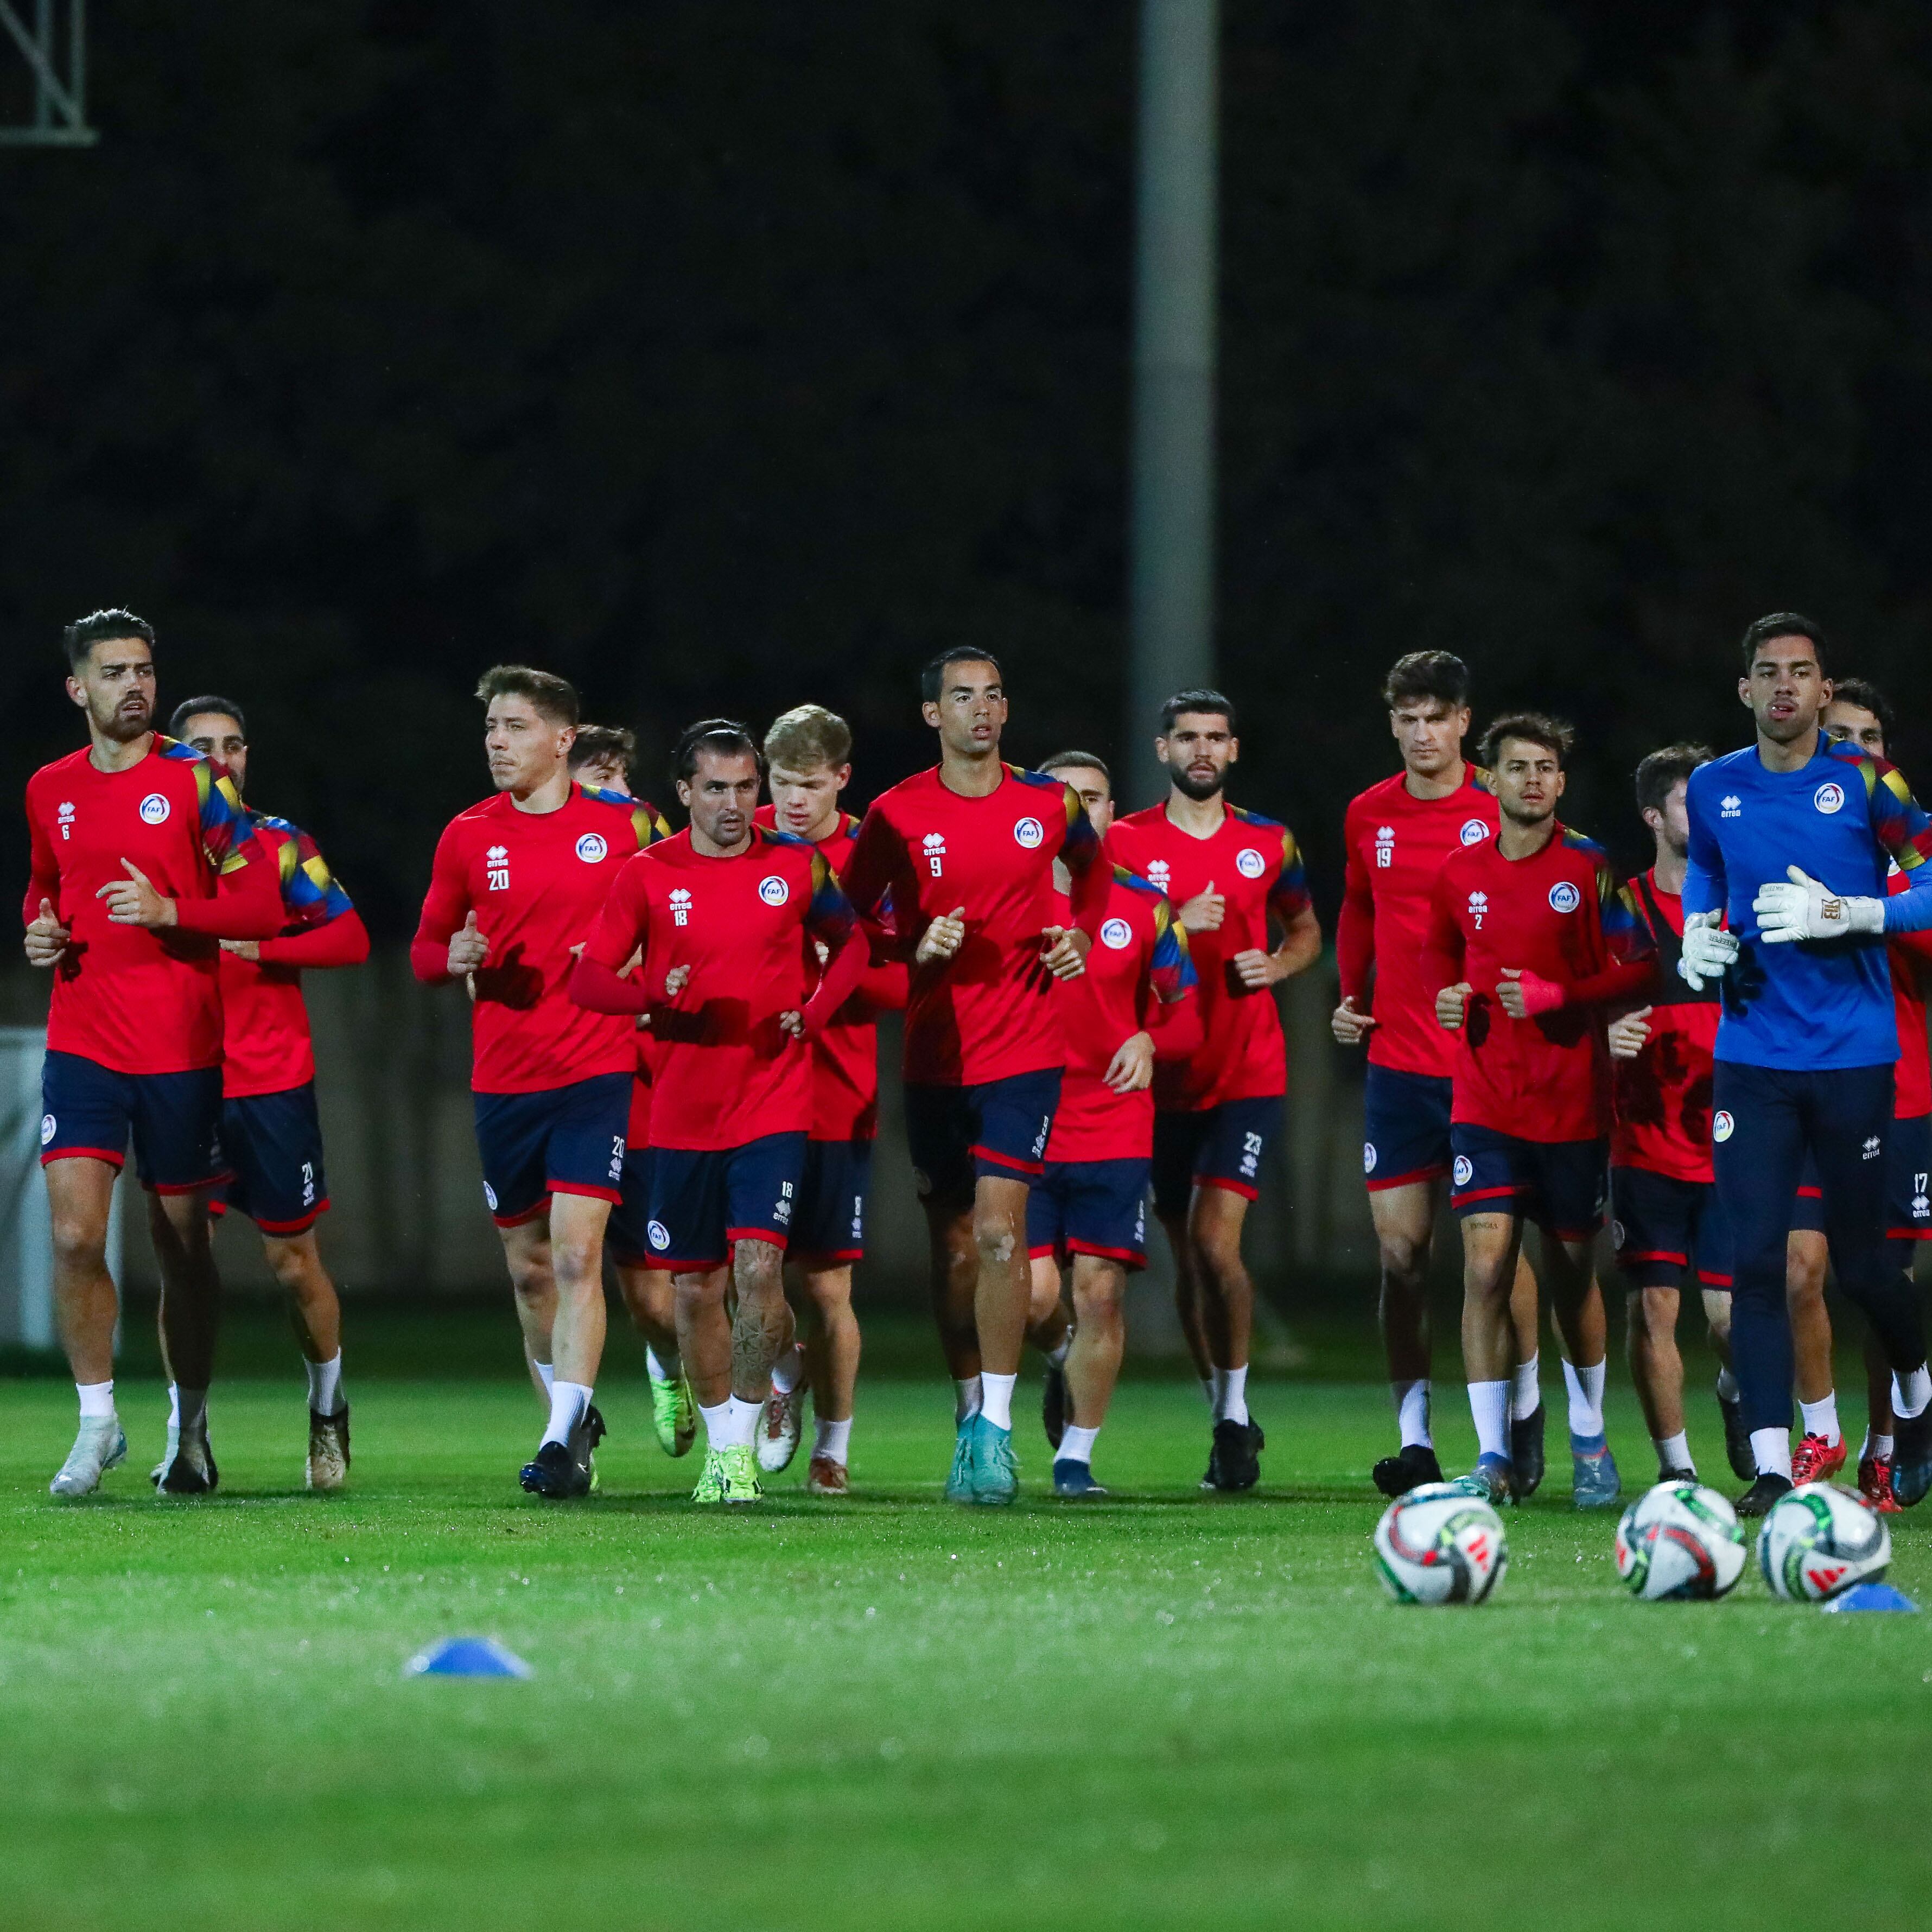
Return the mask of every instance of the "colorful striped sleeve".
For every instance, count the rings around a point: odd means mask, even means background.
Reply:
[[[1164,896],[1156,899],[1154,909],[1154,943],[1149,967],[1149,981],[1157,999],[1164,1005],[1172,1005],[1186,997],[1198,984],[1198,976],[1191,958],[1186,933]]]
[[[1312,902],[1302,858],[1293,835],[1286,826],[1280,829],[1282,852],[1280,869],[1267,896],[1269,910],[1285,926],[1291,924],[1308,910]]]
[[[811,895],[805,917],[806,927],[811,934],[834,950],[844,944],[857,928],[857,914],[839,884],[838,876],[824,856],[814,848],[809,848]]]
[[[1597,852],[1596,886],[1598,898],[1600,927],[1610,958],[1621,964],[1633,964],[1655,952],[1654,940],[1647,920],[1641,916],[1630,887],[1618,886],[1606,854]]]
[[[1932,819],[1918,803],[1902,773],[1887,762],[1867,754],[1861,758],[1874,831],[1886,854],[1903,872],[1912,872],[1932,856]]]
[[[350,897],[334,878],[312,837],[297,828],[290,826],[280,854],[281,893],[292,922],[308,927],[325,924],[353,910]]]
[[[1063,800],[1066,816],[1066,831],[1059,856],[1066,864],[1070,874],[1076,877],[1084,874],[1101,858],[1100,843],[1078,793],[1070,785],[1062,785]]]
[[[247,864],[253,848],[254,826],[226,772],[187,745],[166,740],[162,755],[172,760],[193,760],[196,788],[199,825],[204,849],[212,866],[219,876],[230,874]]]

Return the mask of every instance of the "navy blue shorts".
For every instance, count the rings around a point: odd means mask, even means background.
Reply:
[[[807,1139],[797,1207],[793,1220],[790,1245],[792,1252],[814,1264],[836,1265],[857,1262],[864,1257],[864,1210],[868,1191],[873,1143],[868,1138],[837,1141]]]
[[[1366,1069],[1364,1094],[1364,1168],[1367,1190],[1372,1192],[1431,1180],[1449,1173],[1452,1156],[1450,1130],[1453,1081],[1449,1077],[1422,1075],[1370,1064]]]
[[[1027,1227],[1030,1254],[1064,1261],[1070,1255],[1085,1254],[1120,1262],[1131,1270],[1145,1267],[1145,1211],[1151,1162],[1145,1159],[1128,1158],[1070,1162],[1048,1162],[1028,1198]]]
[[[314,1083],[280,1092],[228,1099],[223,1102],[222,1142],[234,1175],[213,1206],[218,1213],[230,1208],[252,1219],[264,1235],[290,1236],[305,1232],[329,1205],[324,1170],[322,1137]]]
[[[1451,1205],[1458,1216],[1502,1212],[1533,1222],[1561,1240],[1582,1240],[1591,1238],[1601,1226],[1606,1203],[1607,1142],[1603,1139],[1556,1142],[1538,1142],[1471,1124],[1452,1126]]]
[[[969,1199],[979,1178],[989,1177],[1031,1182],[1040,1176],[1061,1087],[1062,1070],[1054,1067],[969,1087],[908,1084],[904,1093],[908,1141],[920,1196],[950,1202]]]
[[[554,1193],[583,1196],[620,1204],[632,1075],[615,1072],[532,1094],[474,1094],[476,1130],[483,1170],[486,1201],[498,1227],[508,1228],[533,1220],[547,1212]]]
[[[605,1251],[615,1264],[632,1268],[662,1267],[651,1252],[648,1231],[650,1216],[650,1193],[655,1150],[630,1146],[626,1149],[618,1204],[613,1208],[605,1232]]]
[[[1241,1099],[1194,1111],[1156,1111],[1150,1176],[1156,1210],[1162,1217],[1175,1220],[1186,1214],[1196,1186],[1224,1189],[1251,1202],[1258,1197],[1259,1179],[1268,1144],[1281,1127],[1284,1098],[1276,1096]]]
[[[121,1074],[83,1056],[50,1050],[44,1058],[41,1164],[65,1158],[92,1157],[122,1168],[131,1136],[138,1178],[142,1186],[159,1193],[188,1192],[226,1178],[230,1171],[220,1146],[222,1070],[219,1066],[161,1074]]]
[[[1932,1197],[1928,1197],[1928,1181],[1932,1176],[1932,1116],[1918,1116],[1894,1120],[1885,1144],[1886,1234],[1890,1241],[1905,1244],[1932,1239]],[[1825,1233],[1824,1206],[1816,1162],[1808,1149],[1790,1222],[1792,1230]],[[1910,1272],[1912,1257],[1908,1244],[1900,1256],[1901,1264]]]
[[[1612,1239],[1618,1266],[1633,1288],[1679,1288],[1694,1271],[1699,1286],[1728,1291],[1732,1286],[1731,1244],[1714,1183],[1690,1181],[1636,1168],[1612,1166],[1610,1176]]]
[[[802,1131],[770,1135],[734,1148],[720,1150],[652,1149],[650,1213],[646,1232],[652,1264],[689,1273],[714,1268],[728,1262],[733,1244],[747,1238],[787,1246],[796,1216],[807,1142]]]

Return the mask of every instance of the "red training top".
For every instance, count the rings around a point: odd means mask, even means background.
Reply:
[[[257,845],[226,770],[186,746],[156,733],[143,758],[119,772],[99,770],[85,748],[42,767],[30,779],[25,794],[32,856],[22,919],[31,925],[46,899],[72,937],[54,971],[48,1022],[48,1049],[85,1057],[118,1073],[158,1075],[216,1066],[223,1058],[223,1030],[217,937],[264,939],[279,929],[286,918],[273,866]],[[176,901],[177,926],[156,929],[111,922],[100,889],[128,877],[123,861],[137,867],[160,895]]]
[[[1639,1003],[1652,1004],[1649,1038],[1635,1060],[1612,1061],[1614,1113],[1610,1165],[1647,1171],[1688,1182],[1708,1183],[1713,1180],[1711,1126],[1713,1103],[1714,1051],[1721,1008],[1718,983],[1709,980],[1702,992],[1693,992],[1677,970],[1684,927],[1682,897],[1658,887],[1654,868],[1628,882],[1620,896],[1628,912],[1644,927],[1657,956],[1654,984]]]
[[[545,1091],[610,1072],[632,1073],[636,1063],[632,1026],[584,1010],[569,997],[574,947],[586,941],[623,862],[668,832],[652,807],[641,800],[574,784],[563,806],[546,814],[520,811],[508,794],[499,794],[457,816],[441,836],[410,958],[418,980],[430,985],[448,983],[448,943],[473,910],[490,950],[474,979],[472,1089],[489,1094]]]
[[[876,1138],[878,1091],[877,1016],[882,1012],[903,1010],[907,1003],[909,974],[903,963],[868,964],[857,990],[810,1042],[814,1096],[811,1138],[820,1141],[870,1141]],[[843,878],[859,829],[860,820],[842,812],[833,832],[816,844],[836,876]],[[776,830],[776,808],[768,805],[758,808],[756,823]],[[815,984],[822,963],[814,942],[808,977]]]
[[[909,962],[931,922],[964,907],[967,937],[952,958],[912,966],[903,1052],[905,1080],[916,1084],[968,1087],[1064,1065],[1064,1050],[1049,998],[1053,977],[1040,962],[1042,931],[1056,920],[1052,865],[1058,856],[1069,868],[1074,920],[1092,939],[1107,905],[1108,876],[1078,794],[1062,782],[1006,766],[999,786],[984,797],[967,797],[946,788],[935,767],[904,780],[876,799],[863,819],[842,880],[856,910],[873,928],[880,950]],[[880,922],[889,913],[893,933],[880,934]]]
[[[605,1010],[650,1010],[654,1047],[650,1130],[653,1147],[714,1150],[734,1148],[773,1134],[809,1131],[814,1112],[809,1048],[778,1024],[782,1012],[803,1010],[815,1031],[818,998],[808,1004],[805,944],[820,940],[831,956],[820,986],[827,1014],[837,1008],[865,963],[864,944],[851,909],[826,861],[810,843],[755,826],[747,849],[728,858],[699,854],[687,830],[658,844],[624,865],[586,948],[572,990]],[[674,1000],[665,997],[667,974],[680,965],[690,968],[690,978]],[[640,948],[644,958],[628,981],[616,976]]]
[[[1466,981],[1473,987],[1456,1040],[1451,1120],[1540,1142],[1578,1142],[1605,1135],[1610,1124],[1608,1058],[1600,1005],[1645,992],[1654,972],[1649,935],[1618,896],[1604,853],[1594,842],[1557,824],[1547,844],[1531,857],[1506,860],[1496,838],[1459,850],[1444,860],[1435,881],[1426,969],[1435,989]],[[1521,1019],[1510,1017],[1496,997],[1504,968],[1532,974],[1562,989],[1562,1005]]]
[[[1448,854],[1496,835],[1499,815],[1488,773],[1466,765],[1465,782],[1441,799],[1414,797],[1401,772],[1360,793],[1352,801],[1345,815],[1346,886],[1336,935],[1341,994],[1378,1022],[1367,1036],[1367,1059],[1374,1064],[1420,1075],[1448,1078],[1454,1064],[1454,1042],[1435,1020],[1432,988],[1424,986],[1420,960],[1429,928],[1431,889],[1436,873]]]
[[[368,956],[370,941],[362,922],[310,838],[287,820],[244,807],[263,854],[273,860],[286,919],[280,934],[260,941],[254,962],[224,950],[219,963],[224,1028],[224,1094],[236,1098],[290,1090],[312,1082],[315,1072],[310,1030],[300,980],[303,969],[360,964]]]
[[[1268,950],[1269,916],[1286,927],[1310,904],[1303,863],[1292,832],[1276,822],[1228,805],[1213,835],[1198,839],[1173,824],[1163,804],[1116,820],[1106,836],[1106,854],[1115,863],[1152,882],[1177,910],[1212,884],[1225,898],[1223,922],[1217,930],[1190,932],[1187,939],[1199,983],[1205,1043],[1186,1061],[1156,1067],[1154,1092],[1156,1106],[1164,1111],[1198,1111],[1239,1099],[1280,1096],[1286,1090],[1286,1044],[1279,1010],[1270,988],[1250,989],[1232,963],[1237,952]]]
[[[1167,900],[1147,882],[1115,866],[1106,914],[1081,976],[1056,982],[1052,996],[1063,1026],[1067,1064],[1045,1159],[1055,1163],[1150,1158],[1152,1150],[1155,1108],[1150,1089],[1119,1094],[1106,1085],[1103,1077],[1121,1045],[1137,1032],[1148,1030],[1156,1040],[1156,1053],[1186,1054],[1199,1042],[1198,1000],[1190,997],[1197,983],[1186,938]],[[1060,922],[1071,921],[1067,900],[1060,896]]]

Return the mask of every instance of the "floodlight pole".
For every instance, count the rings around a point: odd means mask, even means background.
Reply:
[[[1175,689],[1213,682],[1215,317],[1216,269],[1218,0],[1142,0],[1140,28],[1129,614],[1130,649],[1120,789],[1124,806],[1148,802],[1166,791],[1165,776],[1150,748],[1160,704]]]
[[[67,0],[67,32],[63,38],[58,31],[58,0],[34,0],[34,26],[30,32],[11,0],[0,0],[0,25],[28,66],[34,82],[33,118],[26,125],[0,125],[0,146],[88,147],[96,144],[98,136],[86,120],[86,0]],[[64,38],[66,73],[60,73]]]

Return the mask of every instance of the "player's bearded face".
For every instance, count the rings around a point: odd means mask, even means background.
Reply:
[[[1518,740],[1509,740],[1502,746],[1495,776],[1498,806],[1503,815],[1520,826],[1541,824],[1553,816],[1564,786],[1564,777],[1554,753],[1545,747]]]
[[[128,743],[152,729],[155,699],[154,669],[151,652],[144,640],[103,640],[97,643],[80,671],[68,680],[70,694],[87,710],[94,728],[110,741]]]
[[[1199,802],[1211,799],[1224,789],[1228,767],[1238,757],[1238,741],[1228,728],[1227,720],[1215,714],[1183,713],[1177,718],[1166,736],[1157,741],[1157,750],[1168,766],[1172,783],[1184,796]]]

